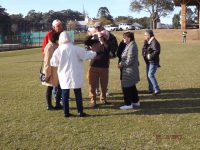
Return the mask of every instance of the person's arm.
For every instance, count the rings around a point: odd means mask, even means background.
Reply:
[[[43,40],[42,49],[42,55],[44,59],[44,50],[49,41],[50,37],[52,33],[53,32],[48,32],[45,36]]]
[[[92,59],[97,55],[96,52],[89,50],[87,50],[83,48],[76,46],[75,45],[75,49],[77,53],[78,58],[82,61],[89,59]]]
[[[154,59],[159,56],[160,52],[160,46],[159,42],[158,42],[154,40],[151,47],[152,49],[152,53],[150,54],[151,56],[150,55],[151,59]]]
[[[60,61],[61,57],[60,52],[58,47],[54,52],[50,61],[51,66],[54,67],[58,67],[60,63]]]
[[[51,48],[48,44],[45,48],[44,53],[45,51],[44,58],[44,67],[45,81],[49,81],[48,80],[51,75],[51,71],[50,60],[52,56],[52,46]]]

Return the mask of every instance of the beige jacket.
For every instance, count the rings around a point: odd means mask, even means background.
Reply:
[[[50,61],[55,50],[58,46],[59,45],[52,43],[50,40],[49,42],[46,46],[44,50],[44,61],[43,72],[45,75],[46,80],[47,78],[46,82],[44,82],[41,84],[48,86],[57,86],[59,82],[58,83],[57,67],[54,67],[50,66]]]

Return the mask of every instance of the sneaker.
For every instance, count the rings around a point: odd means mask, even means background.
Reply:
[[[56,105],[55,108],[56,110],[60,110],[64,108],[63,107],[62,105]]]
[[[105,105],[110,105],[110,103],[106,101],[100,101],[100,104]]]
[[[121,106],[120,109],[123,110],[133,109],[133,106],[131,105],[123,105],[125,106]]]
[[[99,96],[100,96],[101,93],[99,89],[96,89],[96,95]]]
[[[68,118],[69,117],[73,115],[69,113],[65,114],[64,113],[64,117]]]
[[[53,110],[55,108],[51,105],[49,106],[47,106],[47,110]]]
[[[155,93],[153,91],[149,90],[148,93],[150,94]]]
[[[136,102],[138,103],[132,103],[133,108],[134,106],[139,107],[140,106],[140,102]]]
[[[89,115],[83,112],[82,113],[78,113],[79,115],[79,117],[87,117]]]
[[[107,97],[110,96],[110,95],[107,91],[106,94]]]
[[[97,108],[97,104],[95,103],[91,103],[91,108]]]
[[[110,96],[108,89],[107,88],[106,95],[106,96]]]
[[[161,93],[161,91],[156,91],[152,94],[155,96]]]

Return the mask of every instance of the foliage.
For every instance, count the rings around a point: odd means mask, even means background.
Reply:
[[[6,13],[6,9],[0,6],[0,33],[2,34],[13,35],[12,28],[14,26],[18,29],[17,31],[18,33],[22,32],[39,31],[48,31],[52,27],[51,25],[53,20],[56,19],[60,19],[63,23],[64,27],[65,27],[68,21],[73,20],[73,21],[78,20],[84,20],[84,15],[81,13],[77,11],[74,11],[70,9],[58,11],[49,10],[51,11],[45,13],[39,12],[34,11],[36,10],[30,10],[24,18],[22,14],[14,14],[8,15],[10,14]]]
[[[7,13],[5,8],[3,8],[0,4],[0,34],[4,34],[2,35],[9,33],[9,30],[6,29],[10,27],[10,19],[8,13]]]
[[[149,19],[149,17],[135,18],[131,17],[133,16],[117,16],[119,17],[115,18],[115,22],[116,24],[123,23],[136,23],[134,22],[138,23],[144,27],[142,28],[149,28],[150,17]]]
[[[131,16],[119,16],[115,18],[115,22],[119,24],[120,23],[133,23],[133,17]]]
[[[104,25],[110,24],[114,24],[114,21],[104,18],[100,18],[99,21]]]
[[[187,24],[191,24],[195,23],[197,16],[197,12],[195,9],[194,11],[189,7],[187,7],[187,11],[186,16]]]
[[[159,20],[161,16],[165,17],[166,16],[171,12],[174,10],[174,4],[172,0],[132,0],[131,4],[130,2],[130,7],[131,11],[135,12],[135,11],[137,12],[144,11],[149,13],[150,15],[151,20],[152,18],[153,28],[156,28],[156,24],[158,20]]]
[[[174,15],[172,19],[173,28],[177,28],[176,29],[180,26],[180,15],[178,14],[174,14]]]

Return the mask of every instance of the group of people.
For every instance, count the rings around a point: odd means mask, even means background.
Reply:
[[[121,86],[124,99],[124,105],[119,108],[122,109],[132,109],[140,106],[138,92],[136,86],[140,79],[139,74],[138,48],[134,37],[134,33],[128,31],[123,34],[123,39],[119,45],[115,36],[111,33],[105,30],[100,22],[95,23],[94,30],[89,32],[85,41],[85,48],[82,48],[73,44],[67,31],[63,31],[61,20],[55,19],[52,24],[52,30],[48,32],[44,39],[42,50],[44,61],[43,73],[45,74],[45,80],[41,83],[47,86],[46,94],[47,108],[48,110],[57,109],[63,109],[65,118],[71,115],[69,111],[69,95],[70,89],[74,90],[77,108],[80,117],[86,116],[83,110],[83,106],[81,89],[84,81],[83,76],[84,75],[83,68],[83,61],[88,59],[90,60],[89,69],[87,75],[89,86],[89,95],[92,109],[98,107],[97,100],[97,90],[101,87],[100,102],[103,106],[108,104],[106,93],[108,89],[110,59],[117,57],[119,58],[118,65],[118,69],[120,69],[120,74]],[[155,38],[152,30],[145,30],[145,41],[142,50],[142,54],[146,63],[147,78],[149,85],[149,93],[156,95],[160,93],[160,89],[157,82],[155,75],[157,69],[160,65],[159,64],[160,44]],[[52,104],[52,93],[54,90],[56,103],[54,108]],[[60,102],[62,98],[62,106]]]

